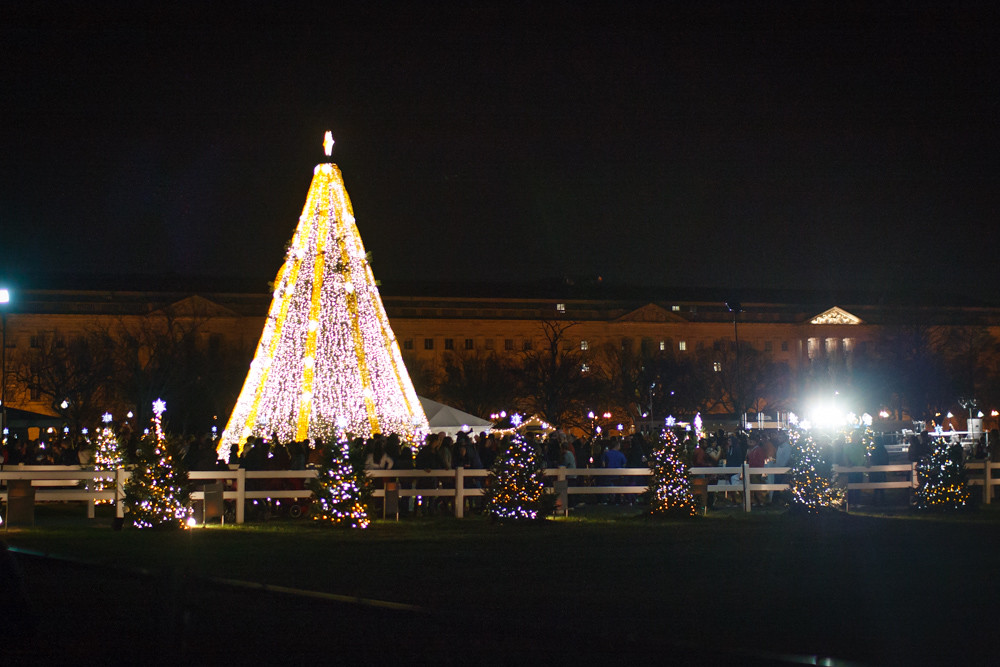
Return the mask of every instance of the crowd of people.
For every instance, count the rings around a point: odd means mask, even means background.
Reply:
[[[509,444],[512,434],[503,432],[459,433],[454,437],[442,433],[430,434],[422,446],[413,447],[394,434],[355,439],[351,447],[353,464],[366,470],[414,470],[489,469]],[[611,435],[595,433],[590,437],[571,437],[560,430],[545,434],[528,432],[524,438],[547,468],[648,468],[650,450],[656,444],[650,434]],[[686,464],[695,468],[740,467],[746,462],[751,468],[786,467],[791,463],[792,447],[786,430],[719,431],[696,436],[692,431],[676,430]],[[275,436],[269,439],[250,437],[241,451],[228,464],[217,456],[215,441],[207,434],[200,437],[189,436],[175,440],[175,454],[189,470],[225,469],[231,464],[250,471],[277,470],[303,470],[323,465],[323,443],[311,440],[282,442]],[[88,440],[75,440],[57,434],[44,440],[15,439],[0,450],[0,465],[93,465],[94,445]],[[890,464],[886,437],[878,433],[870,444],[841,434],[834,436],[815,436],[826,461],[844,467],[880,466]],[[956,444],[955,456],[1000,460],[1000,435],[995,430],[978,441],[968,453]],[[450,512],[451,498],[441,497],[416,502],[403,498],[402,512]],[[931,453],[932,437],[926,431],[909,437],[908,459],[915,464]],[[454,478],[401,479],[402,486],[413,484],[415,488],[449,488]],[[753,492],[752,505],[787,503],[786,494],[779,492]],[[589,494],[586,501],[635,503],[635,497]],[[571,479],[571,483],[616,485],[620,480],[609,475],[596,478]],[[753,474],[750,482],[785,483],[786,474]],[[124,463],[135,461],[137,443],[130,439],[124,441]],[[727,478],[736,485],[739,475],[702,473],[697,476],[713,481]],[[868,481],[886,481],[886,472],[868,472]],[[483,485],[483,477],[474,475],[464,481],[468,487]],[[884,502],[885,490],[875,490],[871,498],[875,504]],[[848,482],[862,482],[864,473],[848,472]],[[848,491],[848,501],[855,504],[860,498],[858,490]],[[707,494],[707,507],[715,506],[716,494]]]

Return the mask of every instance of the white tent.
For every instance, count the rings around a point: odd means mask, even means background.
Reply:
[[[493,426],[492,422],[421,396],[419,399],[429,423],[429,433],[434,434],[443,432],[454,438],[459,432],[464,430],[474,434],[483,431],[489,431]]]

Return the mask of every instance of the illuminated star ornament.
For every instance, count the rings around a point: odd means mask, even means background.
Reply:
[[[355,220],[339,167],[332,163],[318,164],[283,264],[274,282],[273,297],[264,328],[242,390],[219,443],[218,453],[228,460],[234,447],[239,452],[250,435],[270,439],[273,433],[283,442],[310,439],[336,440],[343,429],[355,437],[394,433],[411,442],[421,440],[429,428],[388,320]],[[333,136],[328,132],[323,143],[328,156],[333,149]],[[347,426],[337,425],[341,418]]]

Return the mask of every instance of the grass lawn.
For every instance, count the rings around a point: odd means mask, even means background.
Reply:
[[[289,520],[170,533],[111,529],[108,514],[89,521],[78,506],[40,507],[36,527],[0,533],[9,546],[84,561],[84,565],[18,555],[31,601],[41,622],[40,639],[13,649],[13,662],[131,663],[135,661],[204,664],[244,662],[300,663],[306,659],[430,664],[615,662],[652,659],[669,664],[761,664],[821,656],[865,664],[984,664],[1000,660],[986,633],[997,607],[993,565],[1000,546],[1000,508],[942,517],[915,517],[907,510],[810,518],[771,512],[720,511],[688,522],[650,520],[616,508],[585,507],[586,516],[531,526],[497,526],[479,518],[376,522],[371,530],[347,532]],[[361,603],[231,587],[220,578],[363,598]],[[414,606],[403,610],[368,604],[367,599]]]

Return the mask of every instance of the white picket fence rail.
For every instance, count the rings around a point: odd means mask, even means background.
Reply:
[[[115,502],[117,517],[124,517],[124,485],[130,473],[127,469],[105,471],[88,469],[78,466],[19,466],[0,467],[0,501],[7,501],[7,480],[31,480],[37,502],[81,501],[88,503],[88,517],[93,518],[95,503],[99,501]],[[191,501],[204,501],[204,491],[198,487],[210,482],[225,483],[224,500],[235,501],[236,523],[244,523],[247,500],[310,499],[308,480],[316,477],[316,470],[254,471],[231,469],[189,472],[193,486]],[[482,496],[487,470],[458,468],[450,470],[368,470],[376,485],[375,497],[386,498],[386,486],[400,498],[444,498],[452,501],[456,518],[463,518],[467,499]],[[647,468],[626,468],[616,469],[559,467],[544,470],[551,492],[560,494],[558,510],[567,515],[569,511],[568,495],[639,495],[648,489],[650,472]],[[696,467],[689,469],[695,493],[740,493],[745,512],[751,512],[753,492],[788,490],[788,484],[755,480],[756,476],[788,474],[789,468],[770,467],[756,468],[745,464],[739,467]],[[861,490],[916,488],[916,470],[910,463],[878,466],[853,467],[833,466],[841,488]],[[985,461],[966,462],[969,486],[982,486],[982,502],[989,505],[1000,480],[993,471],[1000,470],[1000,463]],[[846,482],[849,473],[867,473],[886,472],[887,481]],[[257,488],[281,486],[280,480],[301,480],[297,488]],[[114,479],[113,488],[98,491],[96,482]]]

